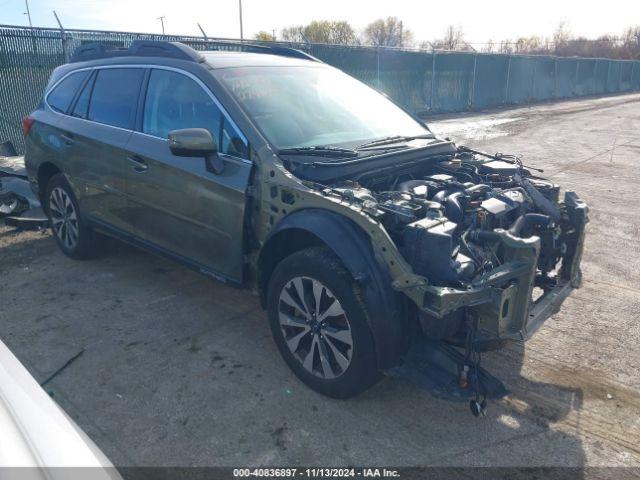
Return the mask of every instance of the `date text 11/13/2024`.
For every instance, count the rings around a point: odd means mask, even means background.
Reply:
[[[302,468],[248,468],[242,469],[234,469],[233,474],[234,478],[252,477],[265,478],[292,477],[315,478],[355,478],[359,477],[372,478],[396,478],[400,476],[399,472],[395,469],[379,468]]]

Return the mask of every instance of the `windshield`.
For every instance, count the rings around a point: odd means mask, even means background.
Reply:
[[[220,74],[220,79],[232,93],[270,142],[278,149],[297,147],[348,145],[394,136],[417,136],[429,134],[428,130],[401,109],[375,90],[334,68],[294,66],[280,67],[246,67],[225,69]]]

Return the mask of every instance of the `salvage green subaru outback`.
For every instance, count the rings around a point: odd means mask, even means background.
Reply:
[[[503,383],[478,366],[480,353],[527,339],[579,284],[587,206],[571,191],[560,200],[560,187],[538,176],[516,156],[479,152],[436,137],[425,124],[372,88],[296,49],[242,44],[237,51],[198,51],[179,43],[139,41],[126,50],[110,50],[98,43],[80,47],[69,63],[55,69],[39,107],[24,120],[27,171],[33,188],[40,196],[60,250],[73,259],[90,258],[105,234],[169,257],[215,279],[257,291],[269,316],[273,337],[286,363],[307,386],[332,397],[349,397],[365,390],[386,374],[410,379],[447,398],[469,400],[475,414],[482,412],[486,398],[507,394]]]

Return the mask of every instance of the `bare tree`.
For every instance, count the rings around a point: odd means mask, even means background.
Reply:
[[[402,47],[409,47],[413,45],[413,36],[412,32],[404,27],[403,22],[396,17],[389,17],[385,19],[379,19],[367,25],[363,33],[365,43],[375,46]]]
[[[572,35],[568,28],[567,24],[565,22],[561,22],[558,26],[556,30],[553,34],[553,40],[554,50],[556,55],[562,55],[564,50],[566,55],[566,50],[570,42]]]
[[[513,45],[513,53],[520,54],[546,54],[550,53],[550,48],[548,40],[538,36],[532,36],[530,37],[521,37],[517,39]]]
[[[625,52],[625,58],[640,59],[640,25],[628,28],[624,33],[622,38],[623,48]]]
[[[291,42],[305,42],[316,43],[339,44],[353,44],[357,42],[357,37],[354,29],[347,21],[334,21],[322,20],[320,21],[313,21],[309,24],[305,26],[301,25],[286,28],[281,31],[281,36],[283,40]]]
[[[597,57],[627,59],[640,59],[640,24],[626,29],[621,36],[611,35],[603,35],[595,40],[573,36],[564,22],[559,24],[551,38],[538,36],[520,37],[514,40],[506,39],[496,42],[492,40],[483,45],[482,51],[488,53],[495,52],[505,54],[552,54],[564,56]],[[333,21],[321,20],[305,25],[292,26],[282,30],[281,37],[284,41],[338,44],[358,44],[358,37],[352,26],[347,21]],[[403,22],[396,17],[389,17],[385,19],[379,19],[368,25],[362,33],[363,43],[375,46],[408,47],[414,45],[412,33],[404,28]],[[464,33],[460,27],[448,26],[442,39],[431,41],[423,41],[418,44],[419,48],[425,50],[439,49],[465,51],[475,51],[471,44],[465,40]],[[272,40],[273,36],[263,30],[256,35],[256,39],[265,40]]]
[[[464,34],[461,28],[450,25],[446,29],[444,37],[439,43],[441,49],[454,51],[455,50],[461,50],[461,47],[467,43],[464,40]]]
[[[500,44],[498,48],[498,53],[505,54],[511,54],[513,53],[513,49],[512,44],[513,44],[510,39],[507,39],[500,41]]]
[[[446,30],[443,38],[432,42],[434,48],[439,50],[460,51],[476,51],[471,44],[464,39],[464,33],[460,27],[449,26]]]
[[[307,41],[304,34],[304,26],[299,25],[297,26],[293,26],[285,28],[281,30],[280,36],[284,41],[291,42],[302,43]]]
[[[561,23],[554,33],[551,39],[536,36],[526,37],[521,37],[512,42],[508,39],[500,43],[499,53],[532,54],[553,54],[561,56],[598,57],[620,59],[640,59],[640,26],[632,27],[626,30],[621,37],[614,35],[603,35],[595,39],[589,39],[585,37],[574,37],[569,31],[565,23]]]
[[[264,31],[261,31],[256,34],[254,38],[257,40],[264,41],[275,41],[275,39],[274,35],[268,32]]]
[[[571,34],[565,23],[561,23],[553,34],[552,39],[536,37],[520,38],[509,48],[514,53],[553,54],[561,56],[597,57],[627,59],[640,58],[640,26],[632,27],[626,30],[621,36],[611,35],[603,35],[595,39],[589,39],[585,37],[576,37]]]
[[[482,49],[482,52],[487,53],[492,53],[495,51],[496,47],[496,45],[493,39],[489,39],[489,40],[484,46]]]
[[[357,43],[357,36],[352,26],[346,21],[335,21],[330,23],[330,33],[329,37],[330,43],[335,44],[353,44]]]

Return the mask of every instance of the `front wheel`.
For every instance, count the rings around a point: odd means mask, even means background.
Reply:
[[[311,248],[293,254],[282,261],[276,268],[270,280],[268,294],[268,308],[270,324],[274,339],[284,360],[297,376],[309,387],[327,396],[338,398],[347,398],[361,393],[379,380],[380,376],[376,366],[375,347],[368,323],[368,315],[360,296],[358,286],[333,253],[326,248]]]

